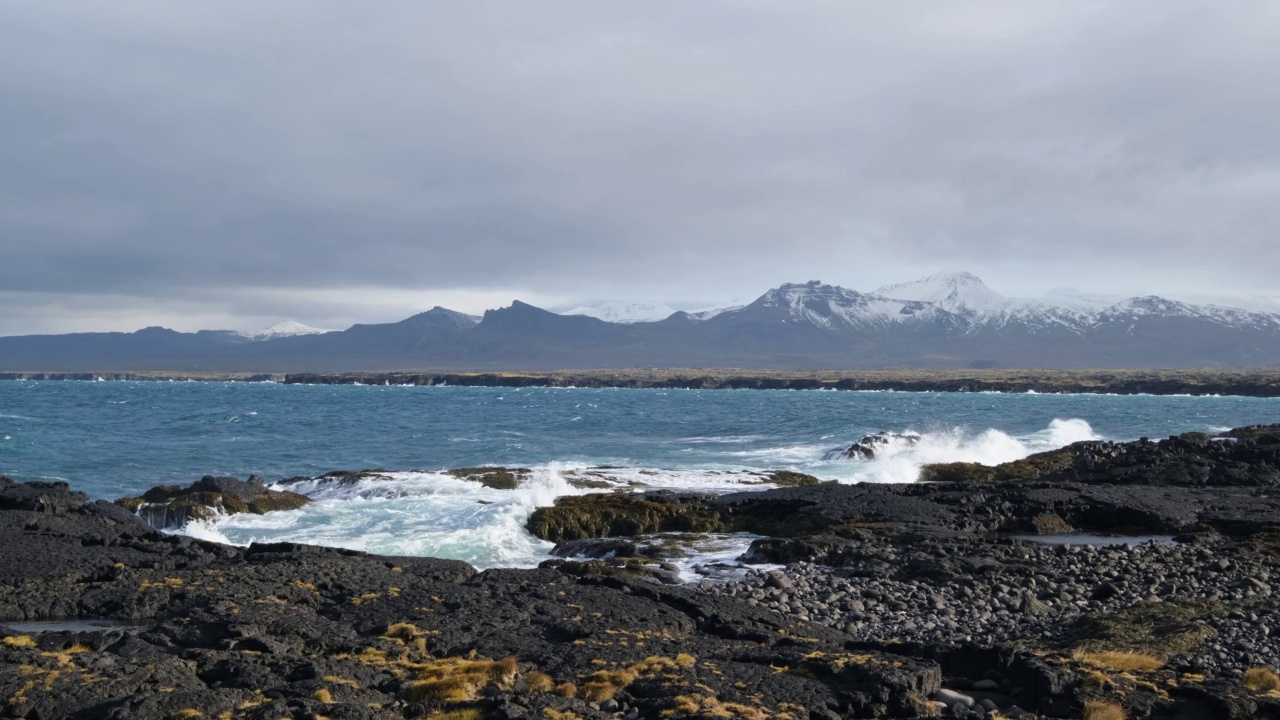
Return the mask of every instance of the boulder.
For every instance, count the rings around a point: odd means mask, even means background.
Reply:
[[[292,510],[305,506],[311,499],[298,493],[268,489],[260,478],[252,476],[246,481],[228,477],[206,476],[186,488],[175,485],[161,485],[152,488],[139,497],[118,499],[116,504],[136,514],[157,529],[180,528],[190,521],[207,519],[220,514],[252,513],[259,514],[282,510]]]

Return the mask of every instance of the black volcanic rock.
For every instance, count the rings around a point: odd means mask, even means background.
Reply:
[[[1102,441],[1084,441],[1056,450],[1032,455],[1020,460],[993,467],[969,463],[953,463],[925,466],[920,480],[954,482],[993,482],[1032,481],[1194,486],[1280,486],[1280,425],[1234,429],[1215,438],[1202,433],[1189,433],[1156,442],[1117,443]]]
[[[902,433],[880,432],[865,436],[837,455],[846,459],[856,459],[867,460],[874,459],[878,453],[893,444],[900,444],[906,447],[914,446],[919,443],[921,436],[915,433]]]
[[[216,515],[243,513],[264,514],[272,511],[297,509],[311,501],[306,496],[288,491],[279,491],[266,488],[262,480],[255,476],[246,481],[228,477],[206,476],[186,488],[174,485],[155,486],[140,497],[118,499],[115,504],[139,515],[149,524],[158,529],[167,529],[180,527],[193,520],[207,519]]]
[[[795,621],[736,600],[619,576],[569,576],[553,570],[498,570],[477,574],[463,562],[378,556],[282,543],[235,548],[159,534],[115,506],[99,502],[53,517],[33,510],[0,510],[0,623],[52,617],[117,617],[146,621],[140,629],[15,634],[0,629],[0,714],[15,717],[167,720],[197,716],[386,718],[425,717],[444,710],[473,711],[480,717],[616,717],[600,708],[626,706],[643,718],[712,716],[770,717],[791,713],[865,717],[915,717],[929,710],[925,699],[937,690],[942,676],[935,662],[845,648],[849,637],[834,629]],[[22,505],[30,492],[8,482],[0,487],[2,506]],[[40,487],[53,505],[73,507],[77,500]]]

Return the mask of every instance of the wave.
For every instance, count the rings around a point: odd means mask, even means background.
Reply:
[[[764,468],[798,470],[842,482],[914,482],[923,464],[958,461],[998,464],[1081,440],[1099,439],[1089,423],[1078,419],[1056,419],[1040,431],[1017,437],[993,428],[975,432],[959,427],[920,433],[918,441],[895,440],[879,450],[875,460],[822,460],[827,444],[794,444],[762,449],[721,452],[719,464],[672,468],[599,467],[570,463],[549,463],[534,467],[516,490],[497,490],[438,471],[391,472],[346,483],[320,478],[289,484],[286,489],[306,495],[313,501],[302,509],[259,515],[245,514],[225,516],[187,525],[183,532],[196,538],[240,545],[256,542],[291,541],[344,548],[391,556],[430,556],[463,560],[479,568],[535,566],[547,558],[553,545],[533,537],[524,527],[534,509],[551,505],[560,497],[613,490],[666,489],[720,493],[761,490],[770,487]],[[744,550],[748,541],[722,543],[722,551],[696,559],[700,562],[728,562],[728,555]],[[682,576],[693,578],[692,565],[680,568]]]
[[[855,482],[915,482],[925,464],[953,462],[969,462],[991,465],[1014,461],[1035,453],[1056,449],[1078,441],[1102,439],[1085,420],[1078,419],[1055,419],[1044,430],[1016,437],[998,429],[988,429],[975,433],[962,427],[919,434],[919,440],[913,443],[899,438],[891,439],[889,444],[878,450],[875,458],[868,461],[853,461],[847,480]]]

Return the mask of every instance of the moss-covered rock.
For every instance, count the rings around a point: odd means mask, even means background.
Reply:
[[[537,537],[555,542],[587,538],[630,536],[664,532],[723,532],[732,530],[719,512],[708,503],[709,495],[631,494],[609,493],[560,498],[554,506],[536,509],[530,516],[526,526]]]
[[[1237,428],[1218,434],[1217,438],[1229,438],[1238,440],[1255,442],[1259,444],[1270,445],[1280,444],[1280,424],[1273,424],[1269,425],[1256,425]]]
[[[1022,459],[994,466],[962,462],[927,465],[922,469],[919,480],[925,482],[985,483],[998,482],[1019,482],[1039,480],[1072,469],[1076,462],[1077,454],[1074,445],[1057,450],[1034,454]]]
[[[1144,653],[1166,660],[1190,653],[1218,634],[1209,623],[1210,619],[1223,611],[1222,604],[1205,600],[1173,600],[1159,603],[1141,603],[1114,613],[1085,615],[1076,630],[1075,640],[1079,647],[1089,651],[1126,651]]]
[[[768,482],[779,487],[799,487],[817,485],[822,483],[819,479],[811,475],[792,471],[781,470],[768,473]]]
[[[528,468],[512,468],[492,466],[484,467],[462,468],[447,471],[448,475],[463,480],[472,481],[493,489],[504,490],[514,490],[531,475],[532,470]]]
[[[265,514],[269,512],[298,509],[309,503],[310,499],[298,493],[268,489],[260,478],[253,476],[247,481],[224,477],[206,476],[187,488],[176,485],[162,485],[151,488],[140,497],[118,499],[116,504],[139,515],[154,527],[163,529],[180,527],[191,521],[211,518],[219,514],[233,514],[242,513]]]

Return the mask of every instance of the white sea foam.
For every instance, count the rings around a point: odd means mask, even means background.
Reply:
[[[243,545],[255,541],[290,541],[347,548],[385,555],[431,556],[464,560],[478,567],[530,567],[548,558],[552,545],[528,534],[524,524],[535,508],[552,505],[558,497],[608,490],[667,489],[721,493],[767,489],[767,473],[749,468],[793,469],[844,482],[913,482],[926,463],[961,461],[996,464],[1082,440],[1099,438],[1087,422],[1077,419],[1055,419],[1044,430],[1017,437],[996,429],[974,431],[958,428],[924,431],[916,444],[894,439],[870,461],[822,459],[832,445],[829,437],[812,444],[789,444],[771,448],[719,452],[720,462],[680,468],[604,468],[564,462],[537,466],[517,490],[497,490],[441,472],[395,472],[346,484],[322,478],[287,485],[287,489],[307,495],[313,501],[302,509],[259,515],[239,514],[188,525],[183,532],[197,538]],[[749,546],[749,536],[725,537],[693,560],[679,563],[682,578],[698,579],[698,563],[731,561]],[[741,435],[715,439],[733,446]],[[582,485],[582,481],[607,485],[603,488]]]
[[[857,482],[913,482],[918,478],[921,467],[926,464],[949,462],[971,462],[992,465],[1013,461],[1034,453],[1059,448],[1077,441],[1101,439],[1086,421],[1078,419],[1054,419],[1045,430],[1018,437],[993,428],[974,433],[962,427],[921,433],[919,441],[912,445],[902,440],[891,440],[887,446],[878,449],[874,460],[850,463],[850,473],[841,479]]]

